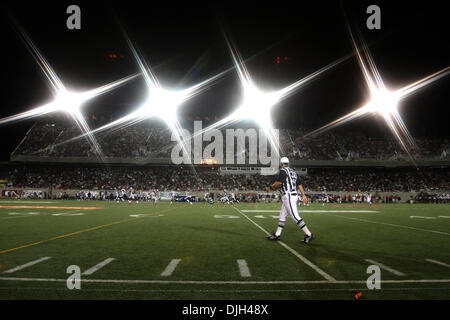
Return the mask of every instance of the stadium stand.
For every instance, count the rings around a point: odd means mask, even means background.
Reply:
[[[171,141],[171,132],[163,123],[146,121],[128,126],[95,134],[107,162],[100,163],[94,151],[86,138],[72,139],[80,135],[79,129],[66,115],[60,114],[39,118],[11,155],[11,161],[0,166],[3,191],[8,196],[15,195],[21,190],[36,197],[63,198],[73,197],[80,190],[89,190],[94,194],[101,192],[112,194],[118,189],[155,190],[162,192],[223,192],[227,190],[245,197],[253,193],[248,199],[257,200],[274,181],[274,176],[265,176],[258,173],[242,174],[246,167],[226,171],[222,165],[173,165],[169,157],[176,142]],[[450,186],[450,140],[443,138],[415,138],[416,147],[411,155],[416,160],[415,167],[407,155],[392,138],[369,137],[361,131],[335,130],[305,139],[306,129],[279,129],[281,151],[292,160],[292,165],[298,170],[304,167],[305,173],[302,177],[302,183],[313,202],[323,201],[325,195],[330,202],[357,202],[363,193],[371,192],[378,201],[387,202],[412,200],[422,202],[448,202]],[[89,124],[92,129],[98,128],[115,118],[94,117],[89,119]],[[272,200],[273,193],[264,197]],[[183,126],[192,132],[193,127]]]
[[[339,130],[324,133],[318,136],[305,139],[303,137],[308,131],[301,129],[280,129],[280,144],[285,154],[293,160],[312,160],[355,161],[369,160],[408,161],[408,155],[401,149],[393,138],[368,137],[363,132]],[[67,158],[71,157],[88,158],[95,157],[95,152],[85,138],[70,140],[80,135],[79,128],[71,121],[62,115],[56,115],[39,120],[31,129],[22,142],[12,154],[12,160],[25,157],[58,158]],[[136,159],[142,158],[149,159],[169,158],[175,142],[171,141],[171,133],[167,128],[156,123],[149,124],[144,122],[127,127],[95,134],[105,157]],[[417,146],[412,155],[417,159],[434,160],[448,160],[450,152],[450,140],[441,138],[426,138],[416,137],[415,141]],[[91,128],[96,128],[106,123],[91,120]]]

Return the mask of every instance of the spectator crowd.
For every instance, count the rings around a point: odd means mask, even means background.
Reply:
[[[11,168],[5,172],[4,177],[8,181],[7,188],[53,188],[61,190],[68,189],[111,190],[134,188],[136,190],[184,191],[232,190],[237,192],[250,190],[259,191],[265,191],[276,180],[275,176],[221,174],[217,167],[200,167],[162,166],[140,167],[72,166],[52,166],[24,165]],[[450,169],[425,169],[417,170],[413,168],[397,169],[356,168],[342,169],[315,169],[308,169],[308,174],[300,176],[301,181],[306,191],[327,191],[398,192],[446,190],[450,190]]]
[[[408,159],[408,155],[400,148],[396,140],[389,136],[382,138],[369,137],[362,132],[335,129],[318,135],[306,138],[304,136],[308,131],[304,129],[279,129],[280,151],[292,159],[353,161],[367,159],[374,160],[395,160]],[[164,124],[153,121],[144,121],[132,125],[96,133],[95,136],[105,157],[128,158],[170,158],[171,152],[176,142],[171,141],[171,132]],[[15,151],[14,155],[46,157],[95,157],[96,153],[86,138],[72,139],[80,135],[80,130],[73,122],[63,116],[55,116],[39,120],[28,133],[25,138]],[[450,150],[450,140],[445,138],[418,138],[414,139],[417,147],[411,150],[412,155],[417,158],[434,159],[449,158]],[[106,123],[95,122],[91,125],[93,129]],[[204,147],[209,143],[204,142]]]

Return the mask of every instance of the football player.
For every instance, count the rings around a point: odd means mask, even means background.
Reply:
[[[311,242],[314,238],[303,219],[299,216],[297,207],[298,191],[302,192],[301,193],[304,204],[308,202],[306,195],[297,175],[296,171],[289,167],[289,159],[286,157],[282,157],[280,161],[281,163],[281,168],[276,182],[270,187],[274,190],[280,188],[282,207],[280,213],[278,227],[275,233],[267,237],[270,240],[279,240],[283,229],[285,225],[287,215],[289,214],[296,224],[304,231],[305,235],[304,239],[302,241],[307,244]],[[267,192],[270,192],[270,188],[268,188]]]

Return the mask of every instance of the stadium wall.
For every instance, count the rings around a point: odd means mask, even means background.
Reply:
[[[70,197],[74,198],[78,192],[83,191],[99,194],[101,192],[115,193],[115,190],[75,189],[69,189],[65,190],[61,189],[41,188],[19,188],[12,187],[8,188],[0,188],[0,198],[5,199],[16,199],[17,195],[22,195],[26,193],[31,194],[35,192],[39,195],[38,198],[45,199],[58,199],[61,193],[65,193]],[[420,192],[379,192],[371,191],[372,197],[376,195],[380,196],[383,200],[387,196],[400,196],[400,203],[406,203],[412,196],[413,200]],[[245,190],[236,192],[236,195],[242,194],[253,195],[258,195],[262,197],[269,195],[280,194],[277,192],[272,192],[268,193],[264,191]],[[195,196],[199,199],[202,199],[206,193],[212,193],[216,195],[216,199],[218,194],[223,194],[223,190],[211,190],[209,191],[190,192],[190,195]],[[336,195],[341,197],[350,195],[363,194],[359,191],[350,191],[346,192],[336,191],[327,191],[326,195]],[[319,195],[326,194],[322,191],[306,191],[308,196]],[[173,192],[178,195],[184,195],[186,192],[176,191],[162,191],[166,194],[169,194]],[[135,190],[136,193],[149,192],[149,190]],[[435,193],[448,193],[448,191],[442,190],[443,191],[436,190]],[[170,200],[166,197],[160,200]]]

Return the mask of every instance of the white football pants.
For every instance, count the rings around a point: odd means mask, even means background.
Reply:
[[[300,228],[305,228],[306,224],[303,220],[298,213],[297,202],[298,199],[298,195],[292,195],[287,193],[281,197],[282,203],[282,207],[280,212],[279,221],[279,226],[283,228],[286,221],[286,218],[288,214],[289,214],[294,221]]]

